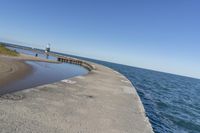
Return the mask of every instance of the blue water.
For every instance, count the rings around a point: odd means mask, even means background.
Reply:
[[[67,63],[52,63],[44,62],[30,61],[26,61],[26,64],[30,65],[32,68],[32,70],[30,74],[24,77],[14,81],[6,85],[2,86],[0,86],[0,95],[17,91],[25,89],[32,88],[37,86],[51,83],[60,81],[61,80],[70,78],[81,75],[84,75],[88,73],[88,70],[81,66]],[[36,53],[35,52],[18,48],[15,48],[9,47],[9,49],[16,50],[17,52],[30,55],[35,56]],[[43,53],[37,53],[38,54],[38,58],[46,58],[46,55]],[[51,60],[57,60],[57,58],[52,56],[48,56],[48,59]]]
[[[146,111],[146,114],[150,120],[155,133],[200,133],[200,80],[171,74],[165,73],[149,70],[138,68],[107,62],[96,60],[81,57],[73,56],[74,57],[98,63],[104,65],[113,69],[119,72],[127,77],[132,83],[135,87],[141,99],[143,104]]]
[[[200,133],[200,80],[181,76],[175,75],[159,72],[143,69],[122,65],[111,63],[100,61],[94,61],[93,61],[107,66],[116,70],[126,76],[132,83],[135,87],[143,103],[144,107],[146,111],[146,114],[149,118],[155,132],[158,133]]]
[[[81,75],[84,75],[88,73],[88,70],[78,65],[70,64],[66,63],[58,64],[43,62],[29,61],[25,62],[30,65],[33,69],[31,73],[25,77],[19,79],[12,82],[5,86],[0,86],[0,95],[17,91],[22,90],[29,88],[31,88],[42,85],[52,83],[57,82],[61,80],[70,78]]]
[[[14,50],[20,53],[28,55],[35,56],[36,52],[28,50],[18,48],[10,47],[6,47],[12,50]],[[57,58],[53,56],[48,56],[41,52],[37,52],[38,56],[38,58],[40,58],[52,60],[57,61]]]
[[[138,68],[117,64],[101,61],[85,58],[70,55],[66,55],[102,64],[116,70],[127,77],[132,83],[135,87],[141,99],[143,104],[146,111],[146,115],[148,116],[153,127],[155,133],[200,133],[200,80],[176,75],[170,74],[149,70]]]

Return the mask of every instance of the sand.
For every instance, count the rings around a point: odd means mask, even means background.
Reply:
[[[8,58],[7,59],[3,58],[0,57],[0,87],[2,87],[7,84],[8,84],[13,81],[15,81],[19,79],[23,78],[29,74],[30,74],[32,70],[31,66],[30,66],[26,64],[22,61],[13,60]]]
[[[29,65],[24,62],[26,61],[38,61],[49,62],[56,63],[55,61],[51,61],[46,59],[43,59],[27,55],[21,54],[20,56],[16,57],[0,55],[0,88],[14,81],[24,78],[32,72],[32,67]]]

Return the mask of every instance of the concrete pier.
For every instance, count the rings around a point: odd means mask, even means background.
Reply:
[[[152,133],[153,131],[148,119],[145,115],[144,109],[139,97],[135,89],[127,78],[115,71],[103,66],[95,64],[91,65],[95,65],[96,69],[92,71],[87,75],[77,77],[63,80],[59,82],[45,85],[30,89],[25,90],[11,94],[4,95],[0,99],[0,132],[5,133],[47,133]]]
[[[91,65],[85,61],[73,58],[69,57],[61,56],[57,56],[57,60],[58,62],[62,62],[74,64],[80,65],[84,67],[90,71],[96,68],[93,66],[95,65]],[[54,56],[56,57],[55,54]]]

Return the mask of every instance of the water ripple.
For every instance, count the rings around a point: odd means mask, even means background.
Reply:
[[[158,133],[200,133],[200,97],[197,95],[200,94],[200,80],[164,73],[143,69],[132,67],[116,64],[106,62],[96,61],[98,63],[105,65],[114,69],[118,71],[127,77],[132,83],[136,88],[137,91],[140,96],[145,108],[147,116],[148,116],[155,132]]]

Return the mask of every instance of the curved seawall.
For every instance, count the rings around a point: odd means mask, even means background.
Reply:
[[[64,133],[68,132],[71,133],[79,132],[84,133],[152,133],[153,131],[147,117],[146,117],[144,109],[139,97],[135,89],[127,78],[115,71],[102,65],[92,64],[95,65],[95,70],[93,70],[86,75],[60,81],[60,82],[49,84],[26,90],[21,91],[11,94],[4,95],[0,99],[0,118],[1,116],[0,127],[3,132],[17,132],[22,133],[31,132],[35,133],[42,132],[55,133],[53,132]]]

